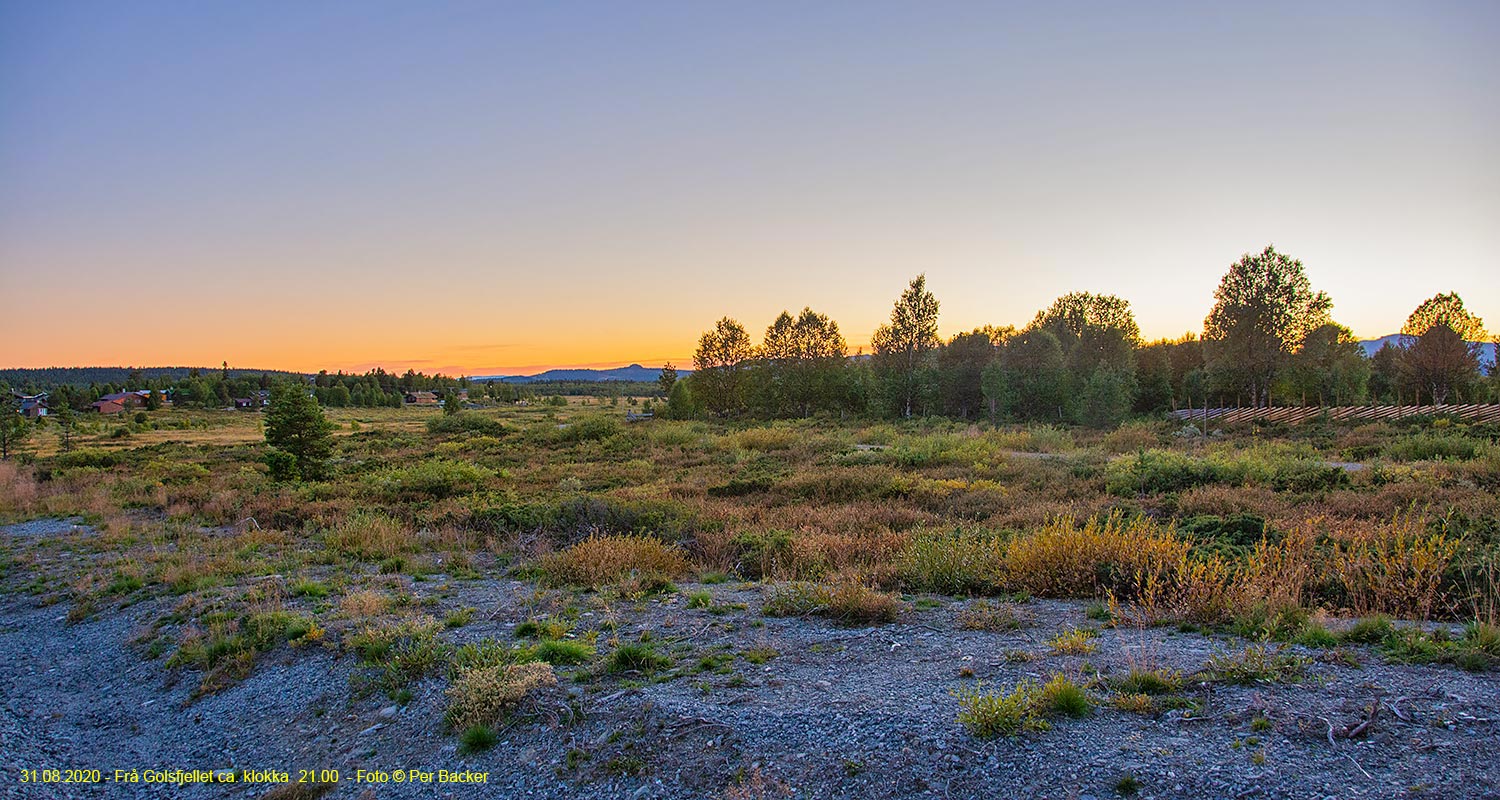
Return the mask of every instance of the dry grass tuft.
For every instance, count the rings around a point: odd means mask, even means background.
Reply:
[[[690,573],[692,566],[681,549],[648,536],[594,534],[588,538],[557,553],[547,555],[541,559],[540,568],[546,581],[554,585],[574,585],[594,588],[633,577],[677,578]]]
[[[901,600],[895,595],[881,592],[866,585],[855,575],[839,575],[829,584],[789,583],[772,589],[764,605],[764,612],[770,616],[823,616],[845,624],[868,624],[894,621],[902,609]]]
[[[957,614],[957,622],[960,628],[967,630],[1002,631],[1016,630],[1033,624],[1031,616],[1017,609],[1014,605],[1006,603],[993,603],[982,599],[972,603]]]
[[[352,618],[368,618],[378,616],[387,612],[392,607],[393,601],[389,595],[379,591],[368,589],[361,589],[347,594],[339,601],[339,608],[344,614]]]
[[[382,513],[361,511],[328,530],[325,536],[325,544],[330,548],[361,559],[376,560],[394,557],[413,550],[415,543],[414,537],[404,524],[390,516]]]
[[[451,730],[463,731],[475,726],[491,726],[522,703],[532,692],[557,685],[557,680],[551,665],[539,661],[524,664],[473,668],[458,674],[447,691],[448,703],[446,718]]]

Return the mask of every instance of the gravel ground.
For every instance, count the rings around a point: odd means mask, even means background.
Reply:
[[[998,688],[1060,672],[1118,674],[1143,661],[1195,673],[1213,652],[1244,647],[1244,641],[1165,629],[1100,631],[1097,652],[1081,656],[1050,655],[1045,643],[1060,630],[1090,625],[1081,602],[1036,601],[1022,606],[1035,625],[1008,633],[961,630],[954,619],[967,601],[928,603],[891,625],[849,629],[818,619],[761,619],[761,586],[682,586],[713,592],[715,604],[748,606],[725,614],[686,608],[685,594],[609,608],[622,640],[647,629],[684,664],[716,649],[773,648],[779,655],[760,665],[738,656],[729,675],[705,673],[654,683],[607,677],[567,685],[585,717],[568,725],[544,711],[503,730],[496,748],[465,757],[442,727],[445,681],[432,678],[413,687],[413,700],[398,709],[382,696],[355,701],[349,687],[356,660],[322,648],[281,649],[264,657],[246,681],[193,701],[198,675],[168,670],[129,642],[167,607],[159,600],[108,610],[77,624],[66,624],[67,606],[39,607],[30,595],[0,595],[0,797],[261,797],[270,785],[26,785],[17,781],[21,768],[138,769],[338,769],[342,780],[329,798],[681,798],[722,797],[897,798],[1112,798],[1122,777],[1134,776],[1140,797],[1250,798],[1500,798],[1500,674],[1382,663],[1379,654],[1360,648],[1361,668],[1315,660],[1301,683],[1245,686],[1190,685],[1202,711],[1141,716],[1101,707],[1084,719],[1056,721],[1050,732],[986,741],[974,739],[954,720],[959,706],[950,690],[979,682]],[[444,635],[454,641],[511,637],[514,625],[536,610],[535,588],[529,583],[489,579],[454,583],[438,609],[477,607],[474,621]],[[355,770],[487,772],[487,784],[356,783]],[[1358,739],[1341,735],[1367,718],[1372,703],[1379,711]],[[735,784],[746,776],[760,776],[760,795]],[[1030,662],[1007,656],[1017,650],[1036,655]],[[70,535],[71,523],[48,535]],[[1291,648],[1314,659],[1320,651]]]

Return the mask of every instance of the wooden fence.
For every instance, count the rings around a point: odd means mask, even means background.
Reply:
[[[1445,415],[1458,417],[1475,422],[1500,422],[1500,404],[1468,404],[1463,405],[1387,406],[1292,407],[1183,409],[1171,412],[1171,416],[1184,421],[1209,421],[1219,424],[1234,424],[1253,421],[1294,424],[1318,419],[1341,420],[1365,420],[1374,421],[1399,419],[1404,417]]]

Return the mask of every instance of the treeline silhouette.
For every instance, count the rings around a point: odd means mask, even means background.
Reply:
[[[1481,371],[1479,341],[1487,337],[1481,319],[1467,311],[1457,294],[1438,294],[1414,310],[1402,330],[1401,344],[1388,344],[1369,358],[1349,329],[1333,321],[1329,295],[1313,291],[1301,262],[1269,248],[1235,262],[1221,280],[1202,333],[1144,343],[1127,300],[1078,291],[1062,296],[1023,327],[988,326],[943,340],[937,335],[939,304],[922,275],[912,280],[872,339],[872,353],[850,356],[836,322],[808,308],[795,316],[783,311],[755,345],[743,324],[726,316],[700,337],[691,376],[678,381],[670,364],[662,376],[669,417],[745,416],[774,418],[815,414],[932,415],[999,421],[1064,422],[1111,428],[1131,415],[1202,406],[1336,405],[1492,402],[1500,398],[1500,380]]]

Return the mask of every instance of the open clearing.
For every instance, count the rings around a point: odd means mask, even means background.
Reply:
[[[1493,430],[1444,420],[1199,432],[1161,422],[1107,432],[934,423],[844,424],[826,420],[752,426],[662,421],[626,425],[619,409],[577,406],[467,411],[456,422],[417,410],[340,411],[332,477],[319,483],[274,483],[266,474],[256,413],[154,412],[149,431],[87,430],[72,450],[0,468],[0,796],[11,797],[1035,797],[1492,797],[1500,776],[1493,750],[1500,714],[1500,638],[1494,625],[1500,469]],[[339,771],[337,785],[286,787],[269,782],[187,786],[19,784],[19,769],[127,770]],[[486,785],[358,782],[357,770],[485,773]]]

